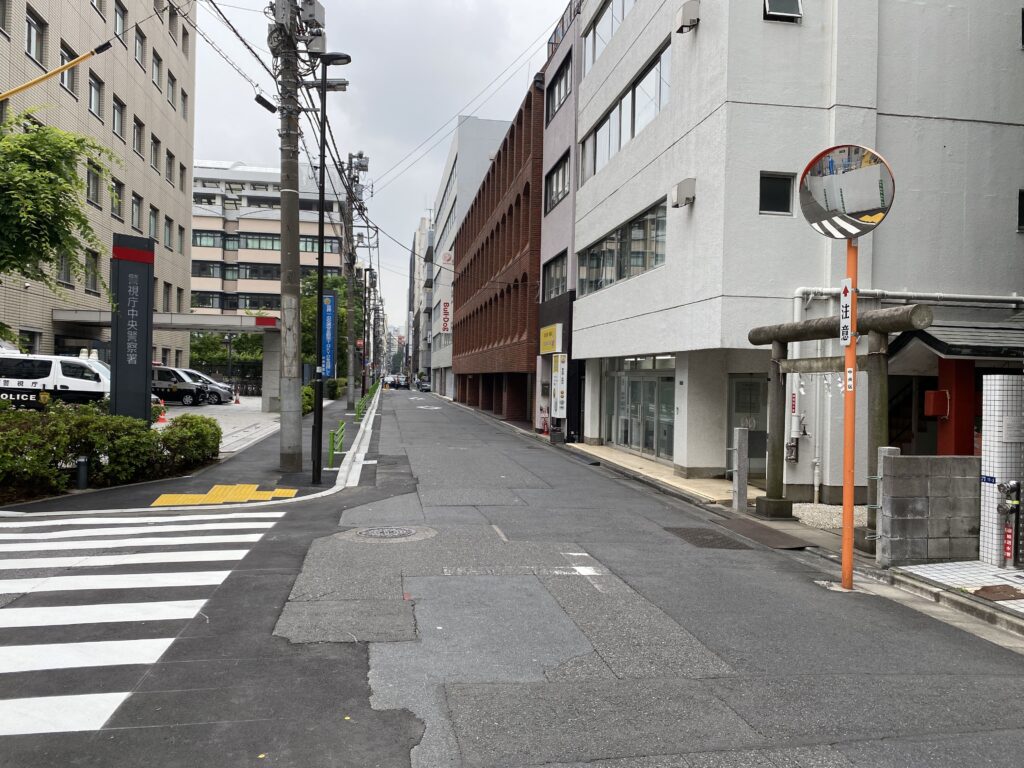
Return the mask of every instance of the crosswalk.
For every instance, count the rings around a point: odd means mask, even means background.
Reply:
[[[284,516],[285,512],[245,511],[216,514],[78,515],[0,519],[0,667],[0,736],[100,730],[132,693],[124,675],[115,672],[132,665],[151,665],[158,661],[187,623],[200,614],[206,601],[263,536]],[[71,677],[75,690],[58,690],[46,676],[60,675],[62,669],[81,672]],[[96,627],[107,626],[112,634],[97,641]]]

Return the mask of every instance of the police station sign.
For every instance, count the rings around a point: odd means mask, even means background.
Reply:
[[[115,234],[111,264],[111,286],[113,293],[111,332],[111,413],[149,420],[151,416],[150,400],[151,382],[152,315],[153,307],[154,239]]]

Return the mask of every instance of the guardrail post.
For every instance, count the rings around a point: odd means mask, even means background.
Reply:
[[[335,431],[329,431],[328,436],[329,437],[328,444],[328,450],[327,465],[328,469],[333,469],[333,462],[335,450]]]

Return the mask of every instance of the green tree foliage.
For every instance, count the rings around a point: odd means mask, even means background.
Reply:
[[[227,346],[224,334],[216,332],[192,332],[190,346],[190,359],[194,367],[202,368],[217,365],[224,365],[227,361]],[[232,341],[232,360],[237,361],[253,361],[262,360],[262,334],[252,333],[236,334]]]

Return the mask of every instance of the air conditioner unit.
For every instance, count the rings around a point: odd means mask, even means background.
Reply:
[[[676,208],[692,204],[695,200],[695,194],[696,178],[687,178],[678,183],[671,191],[670,196],[671,207]]]
[[[700,0],[687,0],[677,13],[675,30],[680,33],[684,33],[689,31],[696,27],[699,23],[699,18]]]

